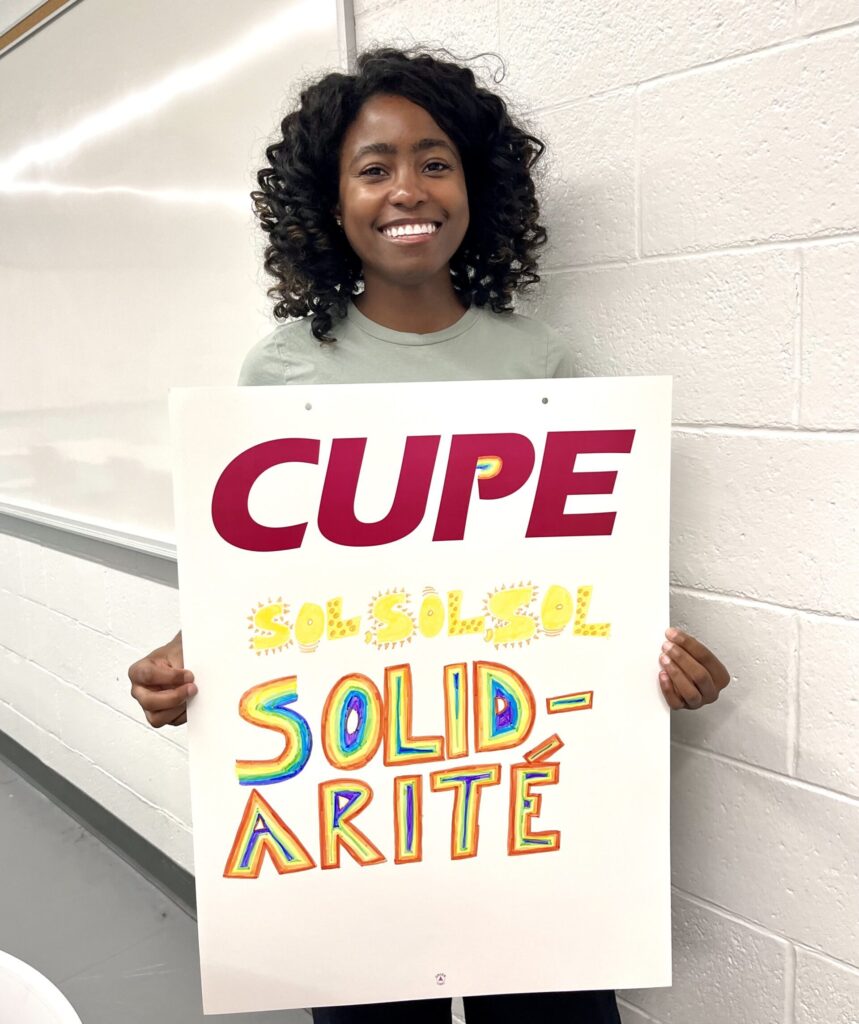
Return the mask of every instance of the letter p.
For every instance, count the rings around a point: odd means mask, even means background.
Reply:
[[[453,435],[433,541],[463,540],[475,475],[478,481],[478,494],[480,499],[495,499],[509,496],[522,487],[529,477],[535,463],[535,452],[531,442],[525,435],[510,433],[493,434],[465,434]]]

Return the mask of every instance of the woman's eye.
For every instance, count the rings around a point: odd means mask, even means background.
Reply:
[[[365,168],[361,171],[361,175],[376,176],[380,176],[375,172],[384,173],[385,169],[377,165],[376,165]]]
[[[449,165],[439,160],[429,161],[424,170],[445,170],[449,169]]]

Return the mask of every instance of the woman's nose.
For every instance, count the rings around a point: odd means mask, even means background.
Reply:
[[[420,177],[411,171],[399,173],[393,180],[389,199],[391,203],[399,205],[414,205],[426,198],[426,191]]]

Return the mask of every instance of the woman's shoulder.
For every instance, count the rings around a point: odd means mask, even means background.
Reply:
[[[483,306],[482,311],[498,327],[520,335],[524,338],[531,338],[540,341],[553,334],[557,334],[556,330],[540,319],[536,317],[519,312],[492,312],[488,306]]]
[[[545,358],[545,377],[574,377],[572,352],[569,340],[558,330],[539,318],[522,313],[514,312],[495,313],[484,307],[487,323],[491,325],[493,331],[501,333],[511,344],[517,347],[527,346],[533,349],[536,358]]]
[[[304,317],[277,326],[253,346],[243,360],[238,382],[240,386],[253,385],[278,385],[288,383],[290,379],[289,367],[292,360],[313,343],[319,344],[311,333],[311,317]]]

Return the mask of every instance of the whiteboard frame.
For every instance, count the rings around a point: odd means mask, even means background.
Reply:
[[[0,58],[44,28],[52,21],[80,2],[80,0],[46,0],[46,2],[34,3],[33,7],[22,17],[10,24],[0,26]]]

